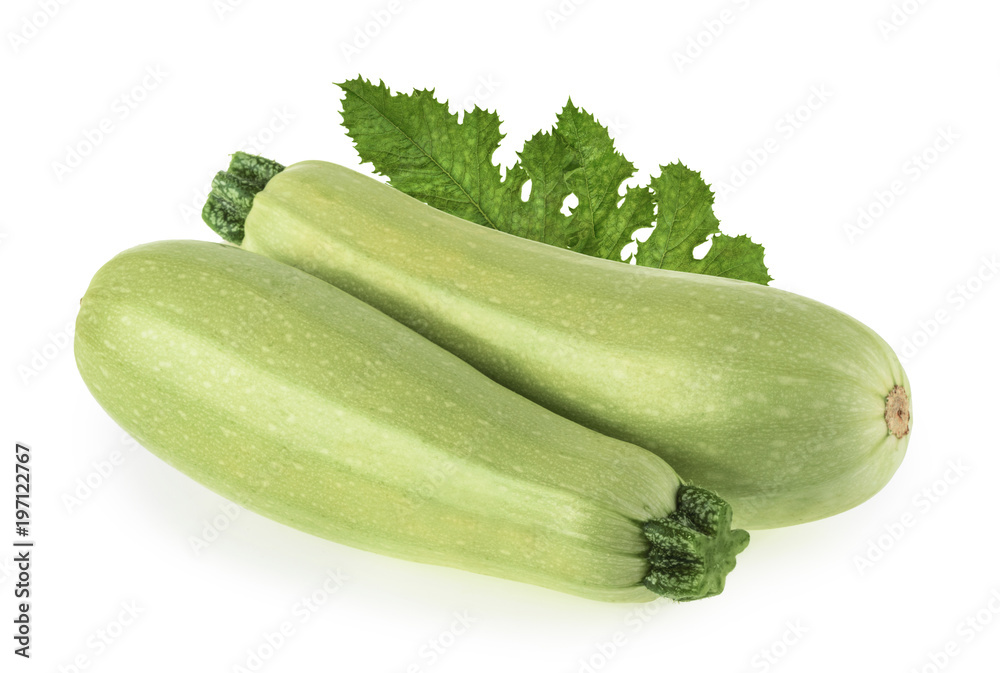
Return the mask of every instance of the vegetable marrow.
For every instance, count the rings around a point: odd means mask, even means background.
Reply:
[[[286,167],[268,160],[237,152],[228,171],[218,174],[202,215],[208,224],[230,242],[305,270],[362,299],[464,359],[495,380],[555,412],[595,430],[645,448],[666,459],[684,477],[719,494],[732,505],[737,526],[768,529],[831,516],[863,502],[885,485],[904,457],[912,419],[909,384],[899,361],[886,343],[865,325],[823,304],[770,287],[723,278],[629,266],[518,238],[445,214],[371,178],[330,163],[309,160]]]
[[[75,358],[87,387],[112,418],[162,460],[240,505],[311,534],[382,554],[522,581],[602,601],[647,601],[662,596],[688,601],[719,593],[749,535],[731,528],[731,508],[713,493],[684,483],[666,463],[647,451],[574,424],[491,381],[469,365],[361,301],[297,269],[224,244],[172,240],[141,246],[117,255],[96,274],[82,301],[75,334]]]

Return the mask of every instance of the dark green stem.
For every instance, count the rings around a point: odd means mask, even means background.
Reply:
[[[214,231],[227,241],[239,245],[243,240],[245,222],[253,203],[254,196],[263,189],[271,178],[284,170],[284,166],[270,159],[237,151],[232,157],[228,170],[217,173],[212,183],[212,188],[202,212],[202,218]]]
[[[726,575],[736,566],[735,556],[746,548],[750,535],[744,530],[731,528],[732,510],[730,505],[712,492],[694,486],[682,485],[677,492],[677,510],[664,518],[651,520],[643,524],[643,531],[651,546],[648,555],[650,569],[643,582],[646,587],[655,593],[680,601],[689,601],[719,594],[723,591]]]

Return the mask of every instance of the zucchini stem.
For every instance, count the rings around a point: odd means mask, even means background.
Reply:
[[[643,531],[651,546],[648,555],[650,569],[643,583],[650,591],[678,601],[689,601],[719,594],[724,589],[726,575],[736,566],[735,556],[746,548],[750,536],[744,529],[731,529],[732,507],[713,492],[694,486],[682,485],[677,492],[677,509],[666,517],[648,521],[643,524]]]
[[[885,417],[888,432],[900,439],[910,432],[911,414],[909,398],[904,388],[897,384],[889,392],[886,398]]]
[[[270,159],[237,151],[232,157],[228,170],[217,173],[212,182],[212,189],[203,208],[202,218],[210,227],[224,239],[239,246],[243,239],[246,218],[252,206],[254,196],[263,189],[271,178],[284,170],[284,166]]]

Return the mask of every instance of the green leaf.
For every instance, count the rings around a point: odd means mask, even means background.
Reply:
[[[622,261],[622,250],[639,230],[657,224],[649,240],[637,246],[636,264],[737,278],[766,284],[770,278],[763,264],[763,248],[744,237],[715,236],[708,255],[697,261],[690,251],[720,229],[712,211],[712,193],[699,175],[677,164],[666,167],[650,187],[629,187],[620,195],[623,184],[636,173],[635,166],[616,150],[608,131],[591,114],[568,101],[550,132],[538,132],[523,145],[516,164],[503,175],[492,159],[503,137],[497,113],[475,107],[460,120],[429,90],[416,90],[409,94],[392,94],[383,82],[376,84],[360,78],[339,84],[344,91],[343,122],[363,161],[371,163],[394,187],[445,212],[505,232],[598,257]],[[562,210],[565,199],[572,194],[579,200],[567,215]],[[530,180],[530,192],[524,201],[522,191]]]
[[[732,237],[720,234],[719,222],[712,209],[714,194],[698,173],[677,162],[661,168],[661,174],[650,181],[657,205],[656,227],[648,239],[638,249],[635,263],[646,266],[712,275],[766,284],[771,280],[763,261],[764,249],[746,236]],[[711,236],[712,244],[702,259],[695,259],[693,250]]]
[[[572,248],[586,254],[621,261],[621,251],[636,230],[650,225],[654,216],[654,204],[648,188],[632,188],[627,190],[621,206],[617,205],[621,185],[635,174],[635,166],[615,149],[607,128],[601,126],[591,114],[574,106],[570,100],[559,115],[552,133],[567,145],[576,161],[573,169],[567,172],[565,180],[571,192],[577,196],[578,202],[571,212],[569,228],[580,238],[580,245]],[[522,156],[529,151],[530,140],[522,152]]]

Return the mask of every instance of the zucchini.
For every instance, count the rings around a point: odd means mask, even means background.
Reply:
[[[865,501],[884,486],[903,459],[911,425],[910,389],[904,370],[890,347],[867,326],[823,304],[774,288],[723,278],[638,267],[587,256],[509,235],[445,214],[367,176],[330,163],[309,160],[285,168],[266,159],[237,153],[228,171],[218,175],[202,216],[227,240],[319,276],[381,310],[459,356],[500,383],[559,414],[602,433],[643,447],[666,459],[684,478],[718,493],[733,506],[735,524],[752,529],[791,525],[833,515]]]
[[[94,397],[125,430],[167,463],[241,506],[312,534],[382,554],[522,581],[590,598],[609,601],[649,601],[661,595],[684,601],[717,594],[749,536],[731,528],[731,508],[711,492],[683,483],[665,462],[645,450],[581,427],[494,383],[474,368],[361,301],[297,269],[225,244],[170,240],[138,247],[116,256],[96,274],[82,300],[75,333],[75,353],[79,371]]]

